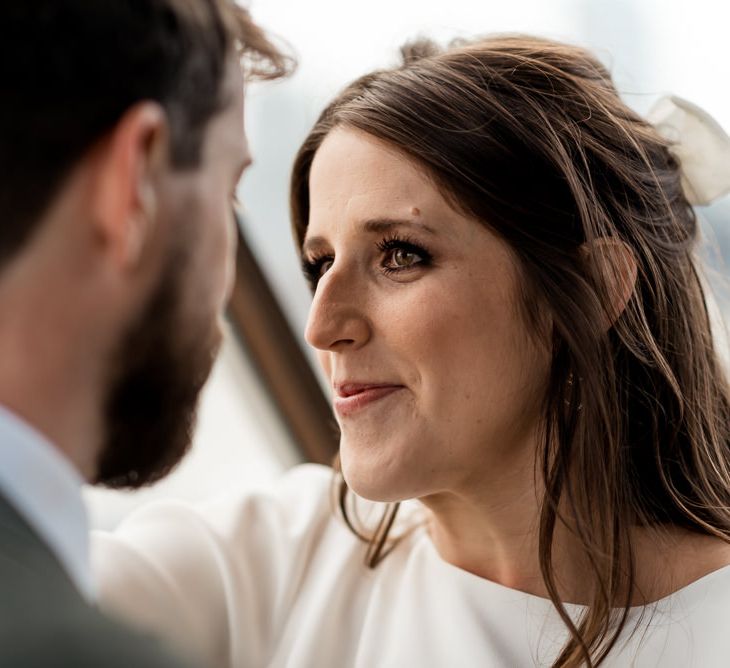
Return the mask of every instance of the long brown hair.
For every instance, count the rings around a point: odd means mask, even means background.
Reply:
[[[507,242],[516,255],[524,283],[524,309],[528,324],[551,345],[552,361],[544,403],[544,438],[536,457],[545,487],[539,526],[539,561],[549,595],[571,634],[554,666],[599,665],[619,639],[636,589],[631,527],[677,526],[730,541],[730,401],[725,377],[714,348],[706,304],[693,253],[697,235],[697,220],[682,191],[678,162],[655,129],[620,100],[607,70],[584,49],[528,36],[499,36],[440,50],[424,40],[404,48],[401,66],[368,74],[351,84],[325,109],[299,151],[293,168],[291,202],[294,230],[301,246],[309,216],[308,178],[313,158],[326,135],[337,125],[359,129],[392,145],[424,167],[454,207],[476,218]],[[558,522],[568,527],[577,537],[591,570],[591,599],[584,615],[574,624],[559,597],[553,566],[553,537]],[[582,252],[599,239],[612,239],[627,246],[638,268],[635,290],[622,313],[608,329],[604,324],[611,307],[601,255]],[[371,542],[370,565],[375,566],[383,552],[395,511],[391,505]],[[347,486],[341,481],[341,507],[347,513]],[[543,312],[548,311],[552,330],[545,334]]]

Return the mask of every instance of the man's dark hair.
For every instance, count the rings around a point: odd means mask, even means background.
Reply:
[[[6,0],[0,9],[0,267],[21,248],[34,232],[38,222],[78,160],[97,141],[104,136],[133,104],[145,100],[159,102],[168,114],[171,134],[171,163],[181,169],[197,166],[207,122],[225,106],[223,83],[227,64],[237,49],[248,78],[275,78],[286,73],[291,64],[233,0]]]

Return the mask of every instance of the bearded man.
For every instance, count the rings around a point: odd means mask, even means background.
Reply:
[[[229,0],[34,0],[7,0],[0,9],[0,316],[0,666],[71,666],[156,667],[180,665],[163,648],[108,619],[95,609],[89,564],[87,519],[80,493],[82,482],[132,488],[158,480],[172,469],[189,447],[198,395],[208,375],[221,338],[220,321],[232,286],[236,233],[231,199],[249,159],[243,125],[243,78],[283,75],[289,64],[244,11]]]

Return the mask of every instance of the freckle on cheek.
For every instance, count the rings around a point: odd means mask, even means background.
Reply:
[[[419,216],[420,214],[421,213],[419,208],[415,207],[413,207],[411,211],[411,214],[414,216]]]

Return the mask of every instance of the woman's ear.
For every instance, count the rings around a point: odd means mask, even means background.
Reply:
[[[593,265],[597,279],[601,281],[604,295],[606,299],[604,328],[608,329],[613,325],[623,312],[635,289],[637,276],[637,263],[633,252],[629,245],[620,239],[609,237],[603,237],[584,243],[580,248],[581,255],[587,266]]]

